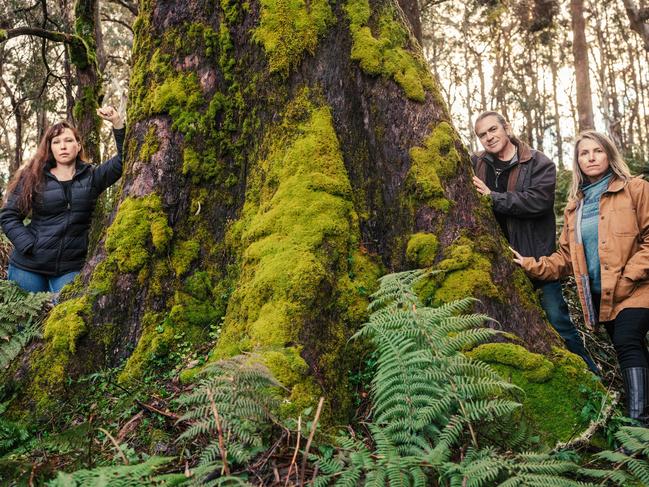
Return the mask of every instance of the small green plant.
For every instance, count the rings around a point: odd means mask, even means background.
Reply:
[[[29,293],[24,291],[11,281],[0,280],[0,368],[6,368],[26,345],[32,340],[41,336],[42,328],[42,320],[45,313],[49,308],[51,293]]]
[[[240,355],[230,359],[218,361],[207,365],[201,372],[202,378],[196,388],[189,393],[180,397],[176,403],[187,410],[179,421],[188,423],[188,428],[180,435],[179,440],[187,440],[208,442],[201,452],[199,462],[195,474],[197,485],[218,485],[213,483],[200,483],[204,480],[203,475],[218,471],[222,475],[230,477],[230,467],[234,464],[242,465],[249,461],[254,455],[264,450],[263,434],[275,421],[272,413],[278,405],[277,399],[270,390],[281,386],[255,355]]]
[[[90,470],[81,470],[71,473],[59,472],[56,478],[45,484],[49,487],[126,487],[163,485],[168,486],[176,486],[181,485],[187,481],[184,475],[179,474],[171,475],[156,475],[156,471],[170,462],[170,458],[156,457],[151,457],[146,462],[134,465],[128,465],[101,467]]]

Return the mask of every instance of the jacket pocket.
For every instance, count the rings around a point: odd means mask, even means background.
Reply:
[[[639,234],[639,230],[637,220],[637,215],[635,209],[628,207],[630,208],[623,208],[613,211],[610,220],[611,229],[614,235],[619,236],[636,236]]]
[[[636,288],[638,284],[637,282],[625,277],[620,277],[617,282],[614,294],[614,303],[618,303],[626,299],[632,295]]]

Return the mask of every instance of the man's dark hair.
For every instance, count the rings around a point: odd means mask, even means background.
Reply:
[[[504,128],[508,125],[510,125],[509,123],[502,114],[496,111],[485,111],[480,114],[476,119],[474,123],[474,129],[478,122],[488,117],[492,116],[496,117],[498,123]],[[520,140],[514,135],[510,133],[509,138],[514,145],[519,146]]]
[[[496,117],[496,118],[500,125],[504,128],[508,123],[504,116],[498,112],[494,111],[486,111],[482,113],[475,119],[474,126],[480,121],[488,117],[492,116]]]

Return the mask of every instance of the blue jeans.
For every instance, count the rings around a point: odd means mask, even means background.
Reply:
[[[598,376],[600,372],[599,369],[587,352],[575,326],[570,319],[568,308],[563,296],[560,281],[551,281],[553,282],[539,283],[535,286],[541,290],[541,304],[547,316],[548,320],[566,343],[568,350],[580,356],[585,362],[590,370]]]
[[[8,280],[16,282],[23,290],[30,292],[45,292],[58,293],[64,286],[72,281],[80,271],[74,271],[58,276],[50,276],[34,272],[21,269],[9,264],[8,271]]]

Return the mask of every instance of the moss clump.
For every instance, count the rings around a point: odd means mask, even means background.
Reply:
[[[314,55],[319,39],[335,21],[335,17],[327,0],[261,0],[260,25],[254,30],[253,39],[262,44],[268,57],[270,72],[279,72],[287,76],[290,69],[298,64],[305,51]]]
[[[215,359],[251,350],[284,353],[296,343],[309,343],[311,348],[322,345],[323,350],[309,349],[310,356],[318,356],[319,363],[309,365],[332,374],[323,381],[335,387],[330,397],[345,397],[346,379],[335,370],[340,370],[341,352],[352,330],[360,324],[359,312],[364,314],[371,285],[371,259],[360,252],[358,220],[352,202],[352,192],[328,106],[314,105],[307,90],[287,106],[281,124],[269,130],[265,143],[267,157],[258,161],[250,173],[242,218],[230,227],[226,240],[236,246],[243,246],[240,279],[230,300],[222,334],[213,352]],[[321,389],[305,374],[304,361],[300,359],[301,367],[291,367],[292,398]],[[275,374],[281,380],[283,373],[275,353]],[[324,309],[318,304],[332,299],[333,303]],[[329,367],[328,363],[337,361],[340,367]],[[303,376],[298,381],[292,374]]]
[[[169,76],[160,84],[154,87],[144,100],[142,109],[145,116],[160,113],[169,113],[173,120],[172,128],[187,134],[194,134],[201,116],[198,110],[204,103],[204,98],[195,73],[179,73],[174,76]]]
[[[198,256],[200,252],[200,244],[195,240],[188,240],[179,243],[174,248],[171,259],[171,265],[177,277],[179,277],[183,274],[188,271],[191,264]]]
[[[400,21],[396,18],[393,8],[385,8],[380,15],[378,22],[379,38],[374,36],[368,24],[370,20],[371,12],[368,0],[351,0],[344,6],[350,23],[350,28],[353,40],[351,58],[359,63],[363,71],[371,75],[381,75],[393,79],[404,91],[408,98],[421,102],[425,100],[426,90],[435,90],[436,87],[425,63],[421,58],[406,50],[409,42],[409,34]]]
[[[433,265],[437,252],[439,244],[437,237],[435,235],[428,233],[418,233],[412,235],[408,241],[406,252],[406,256],[409,263],[417,267],[428,267]]]
[[[43,336],[46,343],[42,354],[34,359],[34,368],[36,372],[34,383],[36,392],[34,396],[40,407],[45,407],[49,402],[49,393],[63,386],[66,378],[66,367],[72,355],[76,353],[76,349],[79,338],[86,334],[87,329],[85,320],[90,313],[91,306],[88,297],[84,296],[63,302],[54,308],[45,322]]]
[[[425,139],[423,147],[414,147],[410,150],[411,166],[407,179],[413,190],[415,197],[420,201],[440,210],[447,211],[450,205],[449,201],[444,198],[444,189],[442,185],[442,180],[454,174],[460,162],[460,156],[456,146],[459,139],[451,125],[446,122],[441,122],[436,126],[431,134]]]
[[[156,133],[156,126],[152,124],[149,127],[139,151],[139,160],[143,162],[149,162],[151,158],[159,149],[159,140]]]
[[[477,249],[474,243],[466,237],[460,237],[451,245],[444,250],[443,258],[434,268],[443,272],[429,276],[416,285],[416,291],[424,302],[436,306],[455,300],[471,296],[484,296],[497,299],[502,298],[491,277],[491,261]]]
[[[552,447],[559,441],[566,441],[588,426],[587,419],[581,416],[581,412],[589,398],[589,392],[605,393],[601,384],[587,369],[585,364],[581,358],[563,349],[554,349],[552,355],[548,357],[530,352],[521,346],[509,343],[491,343],[482,345],[466,353],[470,357],[489,363],[502,377],[511,381],[525,392],[523,403],[524,415],[534,430],[539,432],[545,445]]]
[[[5,42],[8,38],[7,31],[3,29],[0,29],[0,43],[3,42]]]
[[[114,261],[119,272],[134,272],[139,270],[146,264],[150,257],[149,247],[152,244],[156,252],[160,253],[165,250],[172,235],[172,231],[168,224],[166,215],[162,209],[161,201],[158,195],[153,194],[140,198],[128,198],[123,201],[119,208],[114,221],[107,231],[105,246],[108,253],[107,260]]]
[[[219,322],[223,313],[214,303],[213,288],[212,280],[206,272],[198,272],[187,278],[182,289],[174,294],[169,313],[146,313],[142,319],[142,332],[136,348],[127,361],[125,366],[119,377],[120,382],[130,382],[135,378],[139,378],[144,374],[145,368],[155,360],[165,360],[169,359],[171,352],[183,344],[196,344],[206,342],[209,338],[210,327]]]

